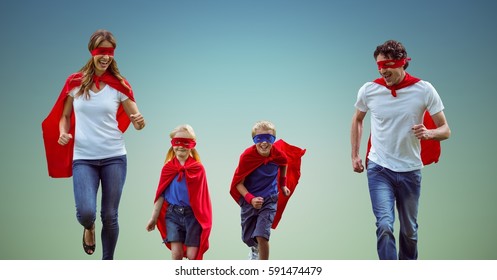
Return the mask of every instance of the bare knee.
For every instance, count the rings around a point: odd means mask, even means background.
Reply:
[[[171,244],[171,248],[172,260],[182,260],[183,258],[183,244],[180,242],[172,242]]]
[[[198,252],[198,247],[187,247],[187,258],[190,260],[195,260],[197,256]]]

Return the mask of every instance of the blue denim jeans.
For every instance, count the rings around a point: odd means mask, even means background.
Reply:
[[[277,208],[278,194],[265,198],[261,209],[256,209],[250,204],[246,202],[244,198],[240,198],[241,214],[242,240],[248,247],[257,246],[257,237],[262,237],[268,240],[270,239],[271,227],[274,220]]]
[[[200,239],[202,231],[202,227],[201,226],[194,215],[192,208],[188,206],[180,206],[169,204],[168,207],[165,219],[166,219],[166,223],[167,235],[165,242],[167,243],[174,242],[179,242],[183,243],[186,247],[200,247]]]
[[[127,166],[127,160],[126,155],[116,157],[98,160],[73,160],[73,184],[77,219],[80,224],[89,230],[96,220],[97,194],[100,183],[102,187],[101,200],[101,212],[102,230],[101,235],[103,254],[101,259],[113,259],[119,233],[118,214],[118,209],[126,176]]]
[[[384,260],[400,259],[402,260],[417,259],[418,255],[417,246],[418,237],[417,235],[418,229],[417,218],[421,184],[421,171],[417,170],[406,172],[395,172],[379,165],[369,160],[367,173],[369,188],[373,211],[376,218],[376,222],[377,248],[379,259]],[[399,253],[397,258],[396,242],[394,235],[395,205],[399,215],[400,228],[399,239]]]

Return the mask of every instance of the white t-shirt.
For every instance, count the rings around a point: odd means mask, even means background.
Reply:
[[[73,159],[101,159],[124,155],[126,154],[123,133],[119,130],[116,116],[118,108],[121,102],[129,98],[128,97],[110,86],[106,85],[97,93],[89,91],[90,97],[88,100],[84,94],[74,98],[73,106],[76,122],[74,138],[75,142]],[[78,86],[68,94],[73,97],[79,90]]]
[[[355,107],[362,112],[371,111],[371,148],[368,158],[374,162],[382,166],[397,172],[405,172],[419,169],[423,167],[420,155],[420,142],[413,133],[412,128],[413,125],[423,123],[423,117],[426,110],[432,115],[442,111],[444,107],[440,97],[435,89],[429,82],[424,81],[420,81],[415,84],[402,89],[397,90],[397,97],[393,97],[390,90],[383,86],[373,82],[366,83],[359,89]]]

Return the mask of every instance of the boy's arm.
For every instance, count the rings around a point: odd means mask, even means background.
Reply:
[[[291,193],[290,189],[287,186],[287,181],[286,177],[287,173],[287,165],[282,165],[284,166],[280,166],[280,174],[278,179],[279,181],[279,185],[281,190],[285,196],[289,196]]]
[[[237,184],[236,187],[236,188],[240,194],[241,194],[244,198],[246,194],[249,193],[248,191],[244,185],[244,179],[242,179],[242,181]]]
[[[247,203],[251,204],[254,208],[259,209],[262,207],[263,202],[263,198],[261,197],[256,197],[250,193],[244,185],[244,179],[242,179],[242,181],[236,185],[236,188],[241,195],[245,199]]]

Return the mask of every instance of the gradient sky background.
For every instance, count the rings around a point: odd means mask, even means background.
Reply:
[[[357,91],[363,83],[379,76],[372,55],[376,46],[389,39],[401,40],[412,59],[407,72],[433,83],[443,100],[453,137],[442,143],[442,161],[424,169],[419,216],[419,259],[497,259],[497,196],[495,162],[497,158],[495,114],[497,66],[496,1],[398,1],[394,2],[301,0],[229,1],[62,1],[9,0],[0,2],[1,65],[0,69],[1,115],[0,222],[0,259],[101,259],[101,242],[97,235],[97,252],[92,256],[85,255],[81,247],[82,228],[76,221],[71,179],[48,178],[40,125],[52,107],[67,76],[80,69],[89,58],[87,44],[91,33],[100,28],[111,30],[119,41],[115,58],[122,73],[132,83],[138,105],[148,124],[145,130],[138,132],[130,128],[125,135],[128,152],[128,175],[120,208],[121,231],[115,259],[170,259],[170,251],[163,246],[158,232],[146,233],[145,226],[150,216],[161,167],[168,148],[168,134],[177,125],[187,123],[194,127],[198,138],[198,148],[207,172],[213,208],[214,222],[206,259],[246,259],[249,251],[240,239],[239,209],[227,192],[241,152],[251,144],[250,129],[256,121],[267,118],[276,124],[278,137],[307,150],[302,162],[302,177],[277,230],[271,234],[271,259],[376,260],[375,220],[371,210],[365,174],[353,173],[350,159],[350,127]],[[365,153],[365,135],[360,153]]]

